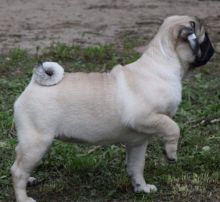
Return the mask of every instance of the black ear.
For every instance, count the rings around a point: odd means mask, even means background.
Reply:
[[[180,38],[184,39],[183,40],[188,42],[190,47],[195,55],[197,55],[199,51],[199,45],[197,37],[195,33],[195,22],[191,21],[190,23],[191,27],[182,27],[180,30],[179,34]]]

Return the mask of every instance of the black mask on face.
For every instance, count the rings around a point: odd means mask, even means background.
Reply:
[[[191,67],[197,67],[205,65],[210,59],[213,55],[214,53],[214,49],[210,41],[207,33],[205,33],[205,37],[203,42],[200,44],[199,45],[197,41],[198,47],[199,50],[200,48],[201,54],[199,57],[197,53],[196,55],[195,62],[191,63]]]

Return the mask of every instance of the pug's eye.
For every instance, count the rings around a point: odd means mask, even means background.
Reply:
[[[195,31],[196,23],[194,21],[190,21],[191,28],[192,28],[195,33]]]

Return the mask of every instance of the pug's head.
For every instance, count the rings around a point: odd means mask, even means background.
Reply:
[[[171,34],[171,40],[174,46],[174,50],[177,54],[180,60],[185,66],[190,67],[199,67],[205,65],[210,59],[213,55],[214,54],[214,50],[209,38],[207,31],[205,29],[203,24],[196,17],[184,16],[173,16],[166,18],[162,26],[166,28]]]

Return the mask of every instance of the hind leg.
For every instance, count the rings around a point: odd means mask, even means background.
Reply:
[[[26,190],[26,186],[31,173],[34,167],[36,166],[43,156],[52,142],[53,138],[49,138],[49,136],[44,136],[40,134],[35,131],[29,131],[29,135],[21,134],[20,136],[19,143],[17,147],[16,148],[16,159],[12,167],[11,166],[11,171],[13,179],[13,182],[16,199],[17,202],[35,202],[35,200],[27,196]]]

